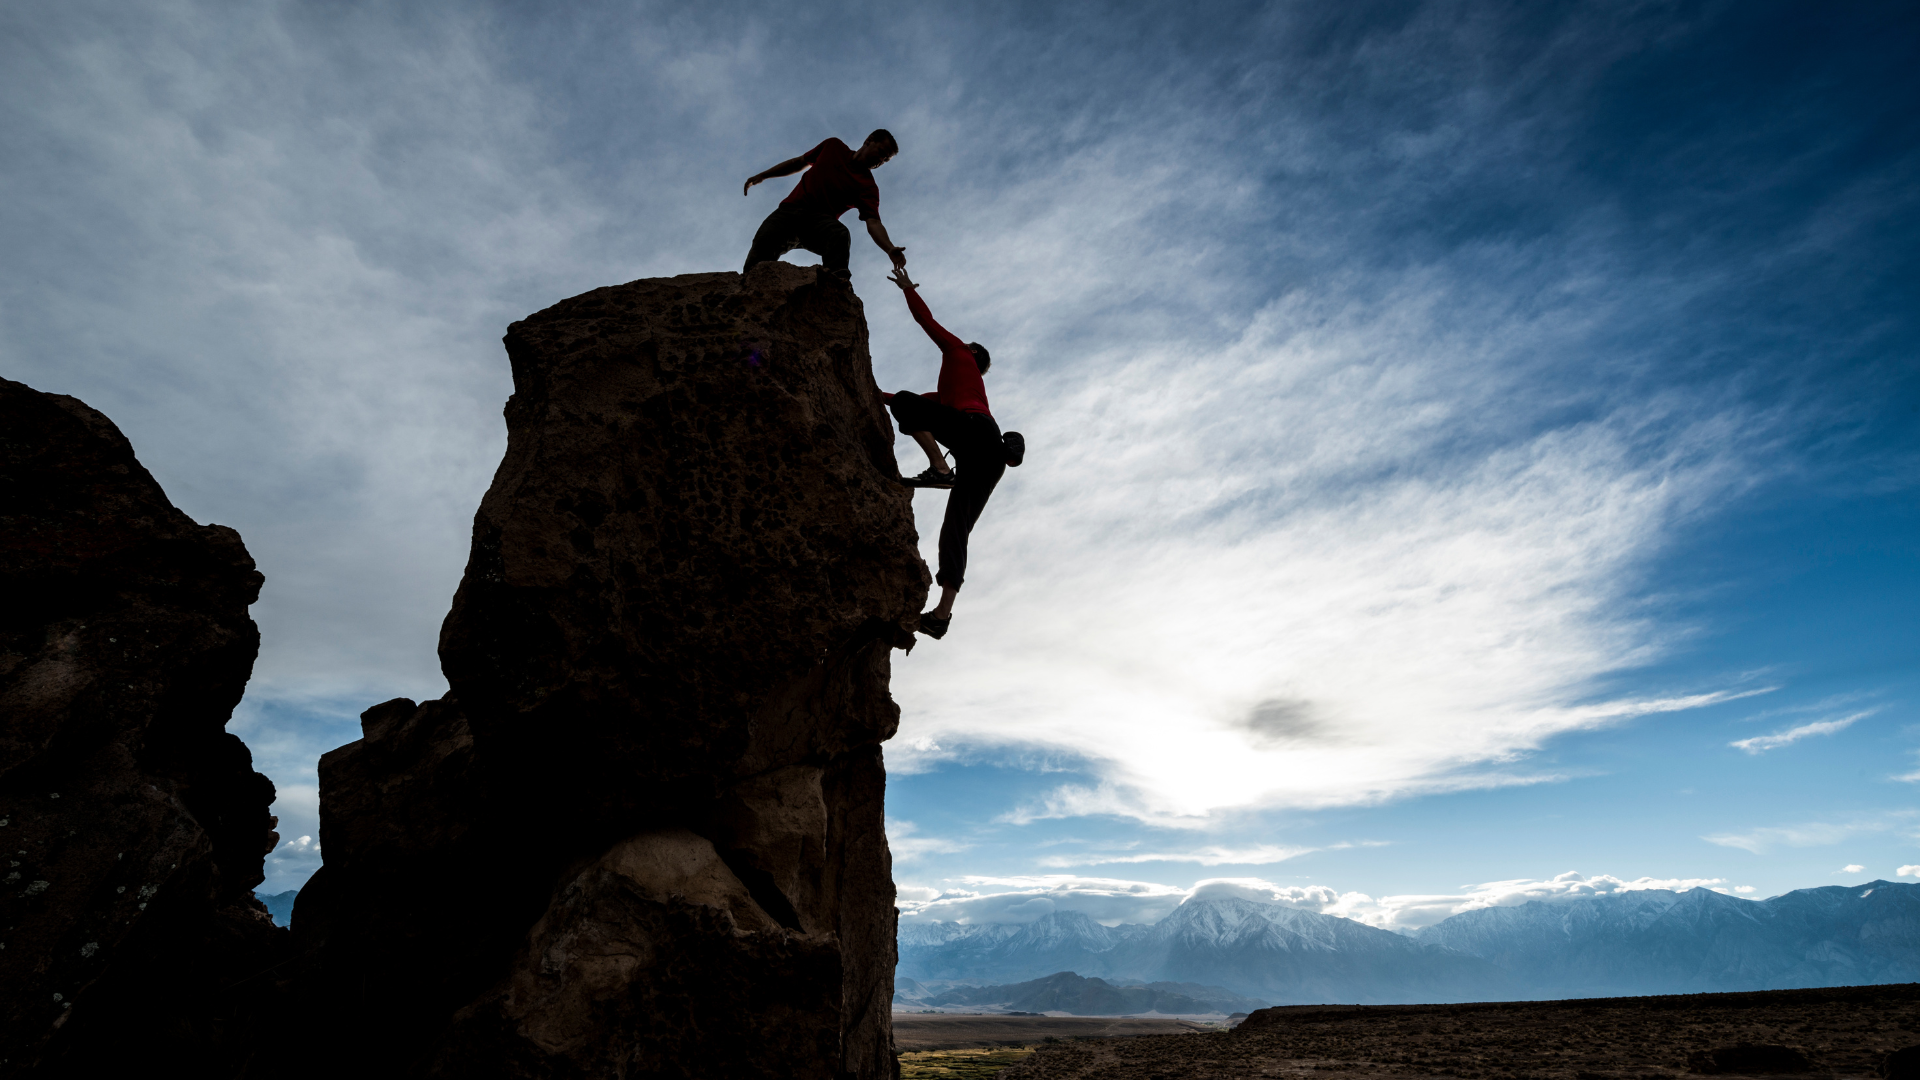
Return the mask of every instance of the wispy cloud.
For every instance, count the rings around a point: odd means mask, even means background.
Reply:
[[[1883,814],[1838,822],[1811,822],[1787,826],[1761,827],[1742,832],[1731,832],[1702,836],[1703,840],[1717,845],[1745,850],[1757,854],[1764,854],[1777,847],[1810,847],[1836,844],[1856,836],[1912,828],[1919,811],[1891,811]]]
[[[1259,845],[1245,848],[1211,846],[1187,851],[1114,854],[1091,852],[1080,855],[1056,855],[1038,859],[1038,865],[1060,868],[1079,866],[1168,862],[1177,863],[1192,863],[1209,866],[1228,865],[1262,865],[1282,862],[1319,849],[1308,847],[1294,847],[1275,845]]]
[[[917,835],[918,827],[911,821],[888,819],[886,825],[888,844],[894,860],[898,862],[910,862],[928,855],[941,854],[953,854],[965,851],[971,846],[967,843],[947,838]]]
[[[956,880],[948,889],[913,885],[915,898],[934,891],[933,899],[909,899],[906,889],[900,890],[902,919],[919,922],[1028,923],[1055,911],[1077,911],[1105,924],[1158,921],[1188,896],[1188,889],[1164,884],[1069,875],[1026,875],[1022,876],[968,876]]]
[[[1838,718],[1804,724],[1776,733],[1730,742],[1730,746],[1754,755],[1790,745],[1808,737],[1832,734],[1845,729],[1861,719],[1874,714],[1878,709],[1869,709]]]
[[[302,887],[307,879],[319,868],[323,861],[320,843],[311,835],[288,835],[283,826],[281,843],[266,858],[264,867],[265,879],[259,891],[271,894]],[[311,801],[316,793],[309,789],[293,794]],[[285,801],[289,793],[283,789],[281,797]],[[275,810],[282,810],[281,806],[276,804]]]
[[[1469,885],[1451,893],[1374,896],[1321,885],[1280,885],[1257,878],[1209,878],[1184,889],[1162,884],[1109,879],[1060,876],[969,877],[956,883],[964,887],[945,891],[923,886],[901,891],[903,919],[917,921],[1026,923],[1054,911],[1078,911],[1107,924],[1156,921],[1190,899],[1240,898],[1347,918],[1385,929],[1408,932],[1466,911],[1534,902],[1559,903],[1652,890],[1684,891],[1700,887],[1743,897],[1757,891],[1753,886],[1730,886],[1719,877],[1623,879],[1609,875],[1588,876],[1571,871],[1548,879],[1517,879]]]
[[[1549,879],[1515,879],[1465,886],[1452,893],[1388,895],[1376,898],[1360,892],[1339,892],[1326,887],[1281,886],[1254,879],[1216,879],[1196,884],[1192,896],[1199,897],[1226,895],[1295,907],[1343,917],[1391,930],[1409,930],[1432,924],[1454,915],[1483,908],[1515,906],[1534,901],[1557,903],[1649,890],[1683,891],[1697,887],[1742,894],[1756,891],[1751,887],[1728,887],[1724,878],[1640,878],[1627,880],[1608,875],[1588,876],[1569,871]]]

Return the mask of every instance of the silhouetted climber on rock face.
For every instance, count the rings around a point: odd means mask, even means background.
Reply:
[[[850,232],[838,219],[847,209],[857,209],[876,245],[887,253],[896,268],[906,265],[905,249],[893,245],[879,216],[877,187],[871,171],[898,154],[897,143],[889,132],[881,128],[871,133],[858,151],[851,151],[841,139],[829,138],[800,157],[788,159],[746,180],[743,195],[759,182],[808,170],[793,190],[762,223],[754,238],[742,272],[761,262],[775,260],[796,247],[819,254],[828,270],[847,276],[850,251]]]
[[[970,533],[1007,466],[1022,463],[1025,442],[1017,431],[1003,435],[989,410],[983,378],[991,363],[989,351],[977,343],[964,343],[934,320],[903,267],[890,277],[903,290],[910,312],[942,352],[937,392],[928,396],[905,391],[883,395],[902,432],[914,438],[930,459],[929,469],[904,481],[908,486],[951,489],[939,538],[939,570],[934,580],[943,588],[938,606],[920,616],[919,631],[938,640],[950,626],[953,603],[964,578]],[[942,443],[952,450],[959,471],[950,469],[939,447]]]

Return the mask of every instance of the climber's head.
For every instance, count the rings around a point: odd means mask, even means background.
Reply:
[[[862,146],[854,154],[854,161],[864,168],[871,169],[883,164],[898,153],[898,146],[893,136],[885,129],[877,129],[868,135]]]
[[[987,349],[978,343],[969,343],[968,347],[975,357],[979,372],[983,375],[987,372],[991,364],[991,359]]]

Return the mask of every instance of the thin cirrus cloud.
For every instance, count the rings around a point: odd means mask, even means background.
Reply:
[[[1920,811],[1904,810],[1839,822],[1810,822],[1788,826],[1761,827],[1741,832],[1731,832],[1706,835],[1701,838],[1712,844],[1764,854],[1781,847],[1793,848],[1816,847],[1837,844],[1856,836],[1912,830]]]
[[[1091,852],[1080,855],[1062,855],[1046,856],[1037,860],[1037,865],[1051,868],[1119,864],[1164,863],[1191,863],[1208,866],[1231,865],[1267,865],[1286,861],[1319,850],[1315,848],[1265,844],[1242,848],[1211,846],[1189,851],[1110,854]]]
[[[897,890],[903,923],[1030,923],[1056,911],[1076,911],[1104,924],[1158,921],[1186,899],[1190,890],[1177,886],[1119,879],[1060,874],[1054,875],[967,875],[943,886],[904,885]]]
[[[953,854],[965,851],[970,846],[964,842],[946,838],[919,835],[919,828],[914,822],[888,818],[885,824],[889,848],[894,860],[898,862],[908,862],[930,855]]]
[[[1752,755],[1756,755],[1787,746],[1809,737],[1833,734],[1843,730],[1877,711],[1869,709],[1835,719],[1807,723],[1776,733],[1734,741],[1727,745]]]

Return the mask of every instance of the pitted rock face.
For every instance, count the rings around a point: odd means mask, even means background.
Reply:
[[[252,669],[259,636],[247,612],[263,582],[237,533],[220,525],[199,525],[172,505],[110,420],[78,401],[0,379],[0,720],[0,878],[0,927],[7,929],[0,964],[0,1046],[16,1071],[40,1061],[50,1072],[104,1074],[163,1058],[188,1071],[231,1074],[246,1057],[245,1008],[227,988],[273,964],[285,939],[250,892],[274,843],[271,782],[253,770],[247,747],[223,729]]]
[[[846,285],[787,264],[769,264],[752,275],[696,274],[594,290],[513,324],[505,340],[517,387],[508,407],[509,449],[476,518],[472,560],[442,634],[441,653],[450,684],[479,727],[512,739],[531,732],[540,752],[591,753],[619,776],[643,761],[648,779],[711,784],[812,754],[841,752],[889,738],[898,718],[883,690],[852,713],[831,718],[796,715],[790,696],[857,640],[911,641],[901,621],[916,614],[925,586],[906,490],[897,484],[891,429],[872,378],[861,305]],[[645,798],[610,781],[596,799]]]
[[[846,284],[790,264],[767,263],[748,274],[695,274],[594,290],[513,324],[506,339],[516,390],[506,409],[509,449],[476,518],[471,560],[440,639],[451,695],[437,703],[387,702],[362,718],[367,738],[326,755],[320,767],[325,867],[301,896],[293,926],[318,959],[315,1004],[357,1030],[332,1065],[414,1061],[438,1075],[617,1075],[889,1077],[894,915],[879,746],[899,722],[888,688],[891,647],[907,645],[929,583],[869,359],[861,304]],[[433,898],[460,895],[458,912]]]

